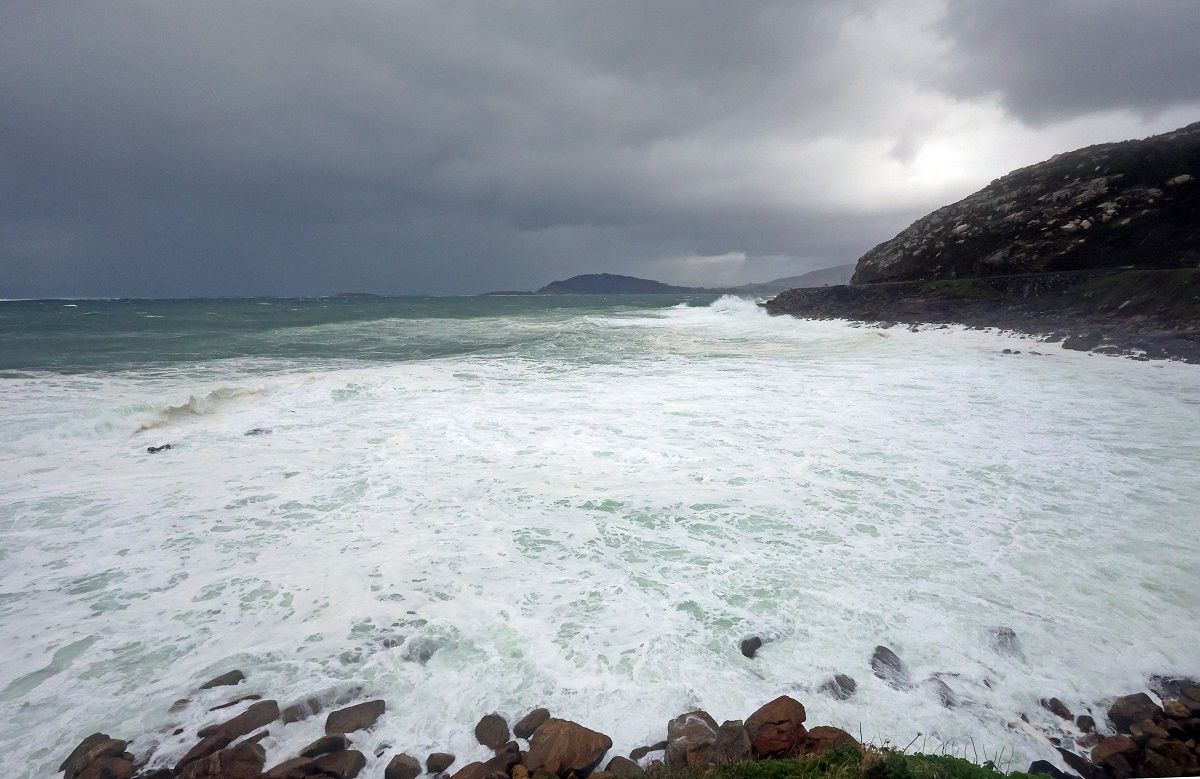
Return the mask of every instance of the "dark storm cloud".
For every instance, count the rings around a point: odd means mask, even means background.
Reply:
[[[551,279],[590,270],[639,273],[692,283],[761,279],[849,261],[946,197],[962,195],[996,175],[995,160],[960,160],[953,141],[983,129],[1002,136],[1006,119],[975,99],[995,92],[1031,118],[1046,116],[1023,106],[1054,98],[1022,91],[1020,74],[987,59],[991,48],[1020,52],[1020,19],[989,16],[982,5],[943,16],[938,2],[458,3],[8,3],[0,29],[0,296],[55,294],[195,294],[316,293],[337,291],[466,292],[539,285]],[[1149,107],[1142,96],[1107,103],[1059,97],[1068,116],[1098,108]],[[1155,74],[1181,52],[1151,53],[1134,71]],[[1180,77],[1157,105],[1186,99],[1192,81]],[[958,59],[967,64],[952,80],[939,68]]]

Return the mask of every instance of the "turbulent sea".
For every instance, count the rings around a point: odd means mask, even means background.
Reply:
[[[1060,722],[1036,703],[1053,694],[1078,713],[1105,697],[1144,689],[1148,675],[1200,673],[1200,367],[1088,355],[1033,341],[953,328],[915,332],[768,317],[748,301],[707,297],[509,298],[0,302],[0,775],[47,777],[81,737],[96,730],[135,740],[130,751],[172,764],[194,743],[209,707],[252,691],[288,704],[310,697],[384,697],[389,709],[374,731],[354,739],[369,757],[382,742],[395,748],[366,768],[374,776],[393,751],[457,753],[460,765],[485,754],[471,732],[480,715],[496,710],[514,720],[538,705],[613,736],[615,754],[662,739],[668,718],[701,706],[720,720],[742,718],[783,692],[806,703],[810,724],[834,724],[868,740],[1025,764],[1053,753],[1034,725]],[[918,682],[938,673],[962,701],[944,709],[932,684],[898,692],[872,676],[867,660],[878,643],[896,650]],[[323,716],[269,730],[267,765],[289,757],[321,732]],[[1015,629],[1024,657],[1000,656],[985,639],[995,625]],[[837,702],[814,689],[833,672],[857,679],[857,694]],[[237,667],[248,682],[192,695],[198,683]],[[756,659],[742,657],[737,644],[751,634],[768,639]]]

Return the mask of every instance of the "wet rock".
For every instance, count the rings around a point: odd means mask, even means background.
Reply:
[[[1156,723],[1153,720],[1147,719],[1136,723],[1130,726],[1129,733],[1138,743],[1143,743],[1152,738],[1168,739],[1170,735],[1167,730]]]
[[[1182,698],[1200,704],[1200,682],[1187,677],[1152,676],[1150,680],[1150,688],[1161,698]]]
[[[1093,730],[1074,739],[1074,743],[1076,747],[1084,749],[1089,749],[1099,743],[1101,736]]]
[[[745,722],[745,727],[750,739],[754,754],[759,757],[791,756],[797,752],[806,737],[806,731],[803,725],[806,717],[804,706],[793,698],[784,695],[766,704],[751,715]]]
[[[474,733],[479,743],[494,750],[500,749],[510,738],[509,729],[506,721],[501,715],[494,713],[483,716],[475,728]]]
[[[1072,779],[1072,775],[1065,772],[1058,768],[1048,761],[1042,760],[1038,760],[1031,763],[1026,773],[1031,774],[1041,774],[1048,775],[1056,779]]]
[[[818,726],[809,730],[802,747],[802,754],[806,756],[816,756],[840,748],[851,748],[857,750],[862,750],[856,739],[847,732],[839,728],[828,726]]]
[[[960,704],[960,697],[941,679],[935,676],[926,680],[924,684],[935,692],[942,706],[948,708],[954,708]]]
[[[1129,727],[1135,722],[1163,715],[1162,709],[1144,692],[1118,698],[1110,707],[1108,711],[1108,718],[1119,732],[1128,732]]]
[[[349,749],[350,743],[346,736],[341,734],[334,734],[320,737],[300,751],[299,756],[307,758],[315,758],[319,756]]]
[[[717,737],[718,725],[708,713],[701,710],[697,710],[680,715],[668,722],[667,731],[666,765],[671,768],[704,766],[711,764],[711,751]]]
[[[448,753],[431,753],[426,759],[426,769],[429,773],[436,774],[446,771],[456,760],[456,756]]]
[[[173,772],[168,768],[161,768],[144,772],[137,775],[136,779],[173,779]]]
[[[381,700],[372,700],[334,711],[328,715],[324,729],[327,734],[348,733],[372,727],[385,711],[385,702]]]
[[[730,720],[723,723],[717,731],[716,738],[711,751],[711,763],[718,765],[723,765],[743,761],[750,760],[752,756],[752,748],[748,734],[741,720]]]
[[[495,756],[483,763],[490,771],[508,775],[514,767],[520,763],[521,757],[519,746],[516,741],[510,741],[496,750]]]
[[[1073,715],[1065,704],[1059,699],[1055,697],[1043,698],[1039,700],[1039,705],[1060,718],[1069,721],[1073,719]]]
[[[616,756],[610,760],[605,769],[606,772],[615,777],[630,778],[642,777],[645,771],[634,761],[628,758],[621,756]]]
[[[664,751],[667,747],[667,742],[664,740],[652,745],[637,747],[631,751],[629,757],[635,761],[639,761],[652,752]]]
[[[845,700],[854,695],[857,685],[854,679],[844,674],[837,674],[827,679],[818,686],[817,691],[839,700]]]
[[[126,750],[127,742],[113,739],[106,734],[97,732],[85,737],[59,766],[58,770],[64,772],[64,779],[71,779],[91,761],[101,756],[118,756]]]
[[[565,778],[573,771],[580,776],[585,776],[592,771],[612,746],[612,742],[609,737],[571,721],[551,718],[539,727],[531,739],[529,751],[522,762],[535,776],[540,769]]]
[[[76,775],[78,779],[131,779],[135,770],[132,762],[127,755],[101,757],[91,762]]]
[[[1130,755],[1137,752],[1137,745],[1133,739],[1123,735],[1114,735],[1102,738],[1098,744],[1092,749],[1091,756],[1092,762],[1099,765],[1108,763],[1115,755]]]
[[[519,765],[513,767],[511,774],[512,779],[530,779],[530,775],[528,769],[523,765],[517,764]]]
[[[1067,765],[1074,771],[1086,779],[1099,779],[1103,773],[1085,757],[1060,747],[1056,750]]]
[[[229,749],[224,749],[190,763],[177,772],[178,779],[259,779],[265,762],[265,752],[261,744],[252,743],[238,745]]]
[[[272,430],[268,428],[256,427],[246,431],[243,435],[248,437],[266,435],[270,434]]]
[[[1103,337],[1096,333],[1084,333],[1066,338],[1061,345],[1063,349],[1078,351],[1090,351],[1095,349],[1103,343]]]
[[[312,765],[314,772],[339,779],[353,779],[359,774],[366,763],[365,755],[361,752],[356,750],[344,750],[317,758]]]
[[[323,706],[320,700],[316,698],[310,698],[303,702],[291,705],[283,709],[281,713],[281,719],[285,724],[289,724],[301,721],[309,717],[319,713],[323,710]]]
[[[530,712],[518,722],[513,728],[513,734],[518,738],[527,739],[531,737],[538,727],[550,718],[550,714],[547,708],[537,708]]]
[[[483,763],[477,761],[465,765],[452,775],[452,779],[488,779],[494,772]]]
[[[280,712],[277,702],[273,700],[268,700],[254,703],[242,713],[225,722],[203,728],[198,732],[198,736],[202,738],[221,736],[228,739],[228,743],[241,736],[245,735],[274,721],[279,718]]]
[[[153,454],[158,453],[172,449],[172,445],[170,443],[158,446],[151,446],[147,447],[146,452]]]
[[[1076,718],[1076,725],[1082,732],[1087,733],[1095,731],[1095,722],[1093,717],[1089,715],[1081,715]]]
[[[310,774],[314,758],[295,757],[285,761],[273,767],[263,775],[268,779],[303,779]]]
[[[384,779],[414,779],[422,773],[420,762],[415,758],[403,752],[394,756],[387,765],[384,772]]]
[[[763,640],[757,636],[753,636],[743,640],[740,645],[740,650],[743,655],[748,658],[754,658],[756,653],[763,645]]]
[[[221,686],[230,686],[237,685],[245,679],[245,675],[239,670],[233,670],[212,679],[199,686],[199,689],[209,689]]]
[[[1147,744],[1141,759],[1139,773],[1144,776],[1194,776],[1200,774],[1200,754],[1183,742],[1163,739],[1152,739]]]
[[[175,769],[177,773],[189,764],[208,757],[228,747],[233,742],[233,738],[219,733],[214,735],[204,738],[190,749],[176,765]]]
[[[873,674],[895,689],[901,690],[910,688],[912,684],[907,667],[899,657],[891,650],[884,646],[876,646],[870,662]]]
[[[254,701],[261,700],[262,696],[258,694],[251,694],[233,699],[227,702],[210,708],[209,712],[216,711],[231,707],[246,701]]]

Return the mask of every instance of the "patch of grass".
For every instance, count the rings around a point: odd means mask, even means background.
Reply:
[[[649,779],[1003,779],[1032,779],[1029,775],[1017,772],[1007,774],[997,769],[990,761],[980,765],[964,759],[947,755],[907,754],[896,750],[867,747],[861,752],[853,749],[840,749],[812,758],[750,761],[703,769],[669,769],[662,767],[646,772]]]
[[[943,298],[981,300],[992,300],[1001,297],[999,293],[984,280],[980,278],[968,278],[966,279],[946,279],[927,282],[922,285],[921,290],[923,294]]]
[[[1126,315],[1143,314],[1189,319],[1200,319],[1200,269],[1194,268],[1177,269],[1131,270],[1090,279],[1067,290],[1065,296],[1073,300],[1087,301],[1090,308],[1099,311],[1118,311]]]

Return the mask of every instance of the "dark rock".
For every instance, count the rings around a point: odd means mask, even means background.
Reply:
[[[303,702],[291,705],[283,709],[281,713],[281,719],[285,724],[289,724],[301,721],[309,717],[319,713],[323,710],[323,706],[320,700],[316,698],[310,698]]]
[[[245,735],[278,719],[280,714],[277,702],[273,700],[255,702],[243,712],[230,720],[219,724],[207,726],[199,731],[197,735],[202,738],[208,738],[214,736],[222,736],[228,739],[228,743],[241,736]]]
[[[1091,756],[1093,764],[1104,764],[1110,761],[1113,756],[1120,755],[1130,755],[1137,752],[1137,745],[1132,738],[1122,735],[1115,735],[1102,738],[1098,744],[1092,749]]]
[[[71,779],[92,760],[105,756],[118,756],[124,752],[127,742],[110,738],[107,734],[97,732],[85,737],[59,766],[58,770],[64,772],[64,779]]]
[[[844,700],[850,698],[856,691],[857,685],[854,679],[844,674],[837,674],[827,679],[818,686],[817,691],[839,700]]]
[[[160,768],[143,772],[137,775],[136,779],[173,779],[174,773],[168,768]]]
[[[268,779],[305,779],[314,769],[312,768],[315,758],[296,757],[285,761],[268,770],[264,775]]]
[[[415,758],[405,753],[401,753],[394,756],[385,768],[384,779],[414,779],[422,773],[419,761]]]
[[[1200,754],[1183,742],[1166,739],[1151,739],[1147,744],[1141,759],[1141,769],[1139,773],[1144,776],[1193,776],[1200,775]]]
[[[346,750],[320,756],[313,763],[314,772],[341,779],[353,779],[359,774],[366,763],[366,759],[362,752],[355,750]]]
[[[644,775],[644,770],[634,761],[628,758],[621,756],[616,756],[610,760],[605,769],[605,771],[613,776],[618,777],[630,778],[641,777]]]
[[[861,752],[861,747],[855,738],[845,731],[839,728],[828,726],[818,726],[809,730],[802,746],[801,754],[805,756],[816,756],[840,748],[850,748]]]
[[[635,748],[630,753],[629,758],[635,761],[639,761],[644,757],[652,752],[663,751],[667,748],[667,741],[661,741],[654,744]]]
[[[904,690],[912,686],[908,670],[902,660],[891,650],[884,646],[876,646],[870,662],[874,675],[882,680],[895,689]]]
[[[349,749],[350,743],[348,738],[342,734],[334,734],[332,735],[324,735],[300,750],[299,755],[306,758],[315,758],[319,756]]]
[[[1074,717],[1065,704],[1059,699],[1055,697],[1050,698],[1043,698],[1039,700],[1039,705],[1060,718],[1069,721]]]
[[[194,762],[208,757],[228,747],[235,739],[222,733],[218,733],[204,738],[190,749],[176,765],[174,770],[178,773],[186,766]]]
[[[1111,705],[1108,711],[1108,718],[1119,732],[1128,732],[1129,728],[1134,722],[1163,715],[1162,709],[1144,692],[1120,697]]]
[[[267,428],[255,427],[245,432],[243,436],[258,436],[270,434],[272,430]]]
[[[1095,349],[1103,343],[1103,337],[1096,333],[1084,333],[1066,338],[1061,345],[1063,349],[1078,351],[1090,351]]]
[[[158,446],[150,446],[145,450],[149,453],[153,454],[173,449],[171,444],[165,444]]]
[[[1103,772],[1085,757],[1060,747],[1056,750],[1069,767],[1085,779],[1100,779]]]
[[[1152,738],[1167,739],[1170,735],[1167,730],[1159,725],[1151,719],[1146,719],[1135,723],[1129,727],[1129,734],[1140,744]]]
[[[513,728],[513,734],[518,738],[527,739],[531,737],[538,727],[550,718],[550,714],[547,708],[537,708],[530,712],[517,723]]]
[[[1076,725],[1082,732],[1087,733],[1095,731],[1095,722],[1093,717],[1089,715],[1081,715],[1076,718]]]
[[[697,710],[680,715],[669,722],[667,728],[666,764],[669,768],[706,766],[712,763],[712,748],[717,738],[718,725],[708,713],[701,710]]]
[[[426,769],[429,773],[436,774],[444,772],[454,763],[456,759],[455,755],[446,753],[431,753],[426,760]]]
[[[265,762],[265,752],[261,744],[252,743],[238,745],[229,749],[225,749],[189,763],[177,772],[178,779],[259,779]]]
[[[233,699],[227,702],[210,708],[209,711],[216,711],[234,706],[245,701],[254,701],[261,700],[262,696],[258,694],[251,694]]]
[[[1058,768],[1048,761],[1042,760],[1038,760],[1031,763],[1026,773],[1031,774],[1041,774],[1048,775],[1056,779],[1072,779],[1072,775],[1065,772]]]
[[[591,730],[571,721],[551,718],[539,727],[530,741],[530,748],[523,761],[533,775],[542,770],[556,774],[564,779],[572,772],[584,777],[592,771],[612,746],[612,741],[608,736]]]
[[[92,761],[87,765],[76,775],[77,779],[131,779],[135,771],[132,760],[125,756],[102,756]]]
[[[743,640],[740,645],[740,650],[743,655],[748,658],[754,658],[756,653],[763,645],[763,641],[759,636],[754,636]]]
[[[511,741],[498,748],[494,757],[484,762],[485,766],[491,771],[505,774],[507,776],[515,766],[519,764],[521,759],[521,753],[517,741]]]
[[[199,689],[208,689],[221,686],[230,686],[237,685],[245,679],[245,675],[239,670],[233,670],[208,681],[200,686]]]
[[[717,731],[716,738],[711,751],[711,760],[715,765],[720,765],[749,760],[752,756],[752,748],[748,734],[741,720],[730,720],[723,723]]]
[[[328,715],[324,729],[327,734],[348,733],[372,727],[385,711],[385,702],[381,700],[372,700],[334,711]]]
[[[806,718],[806,713],[803,705],[791,697],[784,695],[766,704],[751,715],[745,722],[745,727],[750,739],[754,754],[759,757],[791,756],[798,752],[806,736],[807,732],[803,725]]]
[[[494,713],[483,716],[476,726],[474,732],[479,743],[492,749],[497,750],[509,741],[510,735],[507,723],[501,715]]]
[[[1197,680],[1186,677],[1177,677],[1155,676],[1150,678],[1150,689],[1162,698],[1185,698],[1200,705],[1200,684]]]
[[[482,762],[472,762],[460,768],[457,772],[453,774],[451,779],[489,779],[495,772],[490,769]]]
[[[928,678],[924,684],[932,689],[938,697],[941,704],[947,708],[954,708],[960,704],[960,697],[941,679],[935,676]]]

